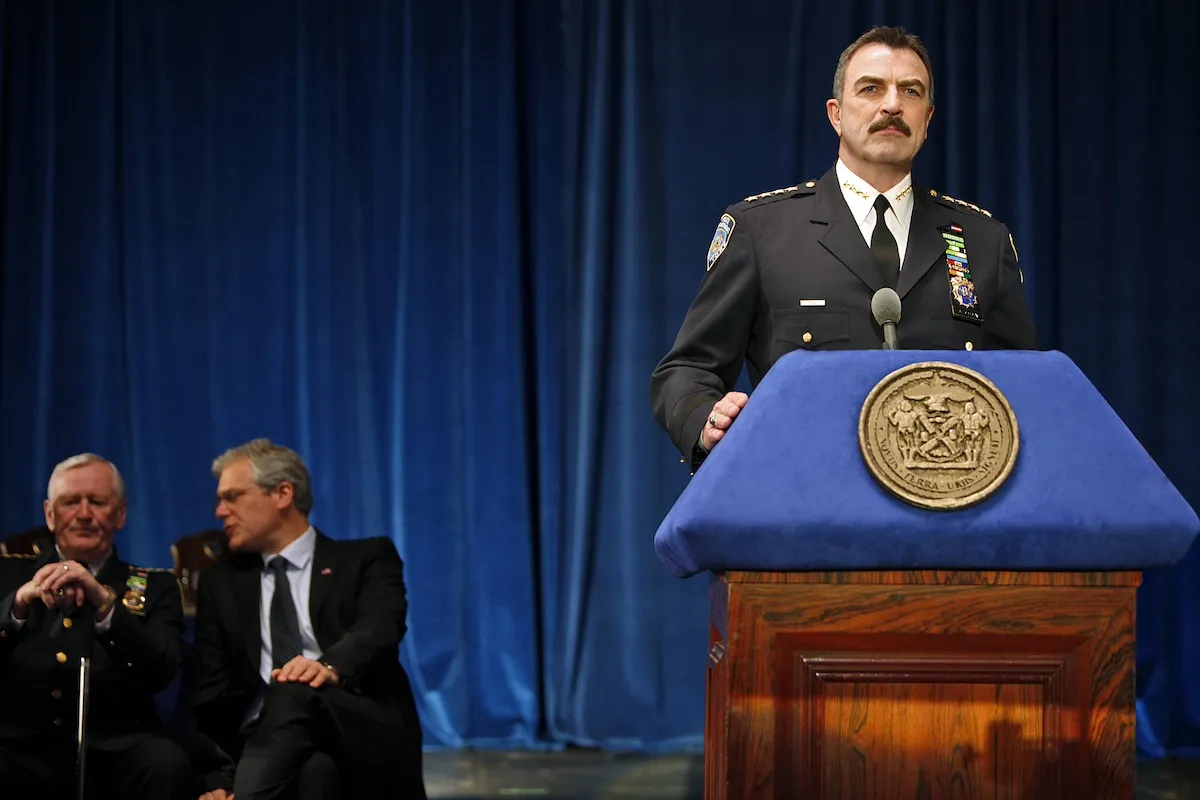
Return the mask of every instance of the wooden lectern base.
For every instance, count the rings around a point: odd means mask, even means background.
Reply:
[[[712,586],[712,637],[707,684],[705,759],[705,799],[735,800],[1132,800],[1135,786],[1135,603],[1141,572],[920,572],[725,573]]]

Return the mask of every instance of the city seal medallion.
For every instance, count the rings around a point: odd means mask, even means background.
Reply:
[[[1018,422],[1008,401],[991,380],[972,370],[946,362],[923,362],[907,366],[884,377],[871,391],[861,409],[858,427],[859,446],[871,475],[888,491],[912,505],[925,509],[950,510],[977,504],[997,490],[1011,474],[1019,451]]]

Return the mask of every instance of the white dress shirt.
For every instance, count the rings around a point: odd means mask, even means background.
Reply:
[[[318,661],[320,657],[311,620],[309,603],[316,535],[312,526],[279,553],[288,563],[287,576],[299,626],[304,657]],[[270,608],[275,589],[275,576],[267,567],[267,562],[277,556],[262,554],[263,568],[260,579],[260,638],[261,642],[260,675],[265,683],[270,683],[270,676],[273,669],[271,646]]]
[[[102,634],[107,632],[111,626],[113,613],[115,609],[115,603],[102,620],[97,621],[95,627],[95,631]],[[110,550],[108,554],[97,563],[87,565],[89,570],[93,577],[97,576],[111,557],[112,551]],[[11,617],[11,621],[15,623],[18,630],[22,629],[27,620],[17,618],[10,611]],[[59,557],[60,561],[68,561],[56,545],[55,549]]]
[[[864,180],[851,171],[839,158],[835,168],[842,192],[853,217],[869,248],[876,223],[875,201],[880,193]],[[892,207],[884,216],[885,222],[896,240],[901,267],[904,262],[914,202],[911,172],[890,189],[883,193]]]

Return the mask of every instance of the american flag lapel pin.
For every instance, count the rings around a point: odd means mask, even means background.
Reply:
[[[332,575],[332,569],[327,567],[321,569],[320,574],[324,576]]]

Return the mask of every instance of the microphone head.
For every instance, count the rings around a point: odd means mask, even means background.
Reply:
[[[892,288],[880,288],[873,296],[871,303],[871,311],[877,323],[881,326],[887,323],[898,323],[901,318],[901,302],[898,295]]]

